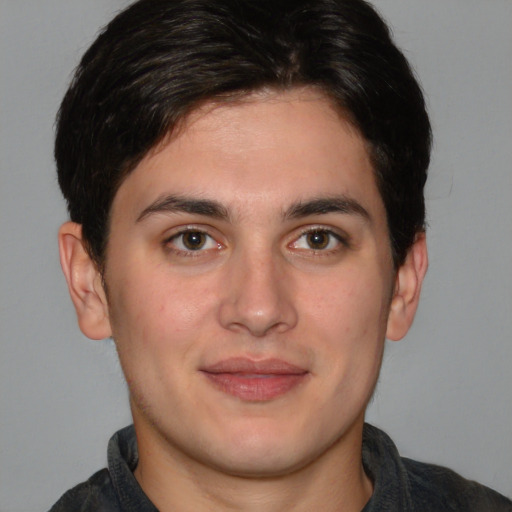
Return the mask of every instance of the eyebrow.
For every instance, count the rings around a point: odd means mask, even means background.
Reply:
[[[295,219],[315,215],[324,215],[330,213],[336,213],[356,215],[362,217],[366,222],[371,220],[370,214],[360,203],[353,199],[345,196],[334,196],[332,197],[323,197],[310,200],[304,202],[300,201],[291,205],[284,213],[285,219]]]
[[[152,215],[162,213],[184,213],[195,214],[215,218],[222,220],[229,220],[230,216],[228,211],[225,206],[214,200],[194,198],[174,195],[167,195],[157,199],[142,211],[137,218],[135,222],[139,222]],[[309,216],[320,215],[324,215],[330,213],[336,213],[357,215],[368,221],[370,220],[370,216],[368,212],[360,203],[353,199],[345,196],[336,196],[316,198],[306,201],[299,201],[291,205],[283,214],[284,219],[297,219]]]
[[[216,201],[204,199],[190,198],[173,195],[168,195],[159,198],[152,203],[141,212],[137,218],[136,223],[152,215],[162,213],[177,213],[181,212],[206,216],[226,220],[230,217],[226,208]]]

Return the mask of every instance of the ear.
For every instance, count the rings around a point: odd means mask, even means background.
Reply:
[[[390,309],[388,320],[386,337],[391,340],[397,341],[403,338],[412,325],[419,301],[421,288],[428,266],[428,257],[425,233],[418,234],[412,246],[409,250],[405,260],[398,270],[395,279],[395,287]]]
[[[67,222],[61,226],[58,236],[61,266],[67,282],[70,295],[75,308],[80,329],[87,337],[97,340],[111,337],[111,330],[108,311],[108,305],[100,273],[86,250],[83,242],[81,225],[71,222]]]

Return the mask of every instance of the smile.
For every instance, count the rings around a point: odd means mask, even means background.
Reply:
[[[268,401],[284,395],[305,381],[309,373],[304,369],[280,360],[272,359],[261,361],[254,361],[244,358],[234,358],[225,360],[203,369],[201,371],[216,388],[225,393],[245,401],[258,402]]]

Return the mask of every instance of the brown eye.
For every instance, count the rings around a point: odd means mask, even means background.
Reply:
[[[207,240],[207,236],[205,233],[197,231],[189,231],[181,235],[183,244],[186,249],[194,251],[194,250],[198,250],[202,249],[205,245]]]
[[[314,250],[320,250],[324,249],[328,246],[332,236],[331,234],[325,231],[314,231],[306,234],[306,241],[309,247]]]
[[[313,252],[315,254],[325,253],[339,250],[344,245],[346,245],[345,239],[332,230],[319,228],[313,228],[304,232],[288,246],[301,251]]]
[[[163,243],[166,253],[176,259],[172,260],[177,262],[176,258],[200,258],[196,261],[204,261],[209,258],[213,257],[225,248],[222,244],[217,241],[208,231],[203,231],[192,226],[186,228],[163,241]]]
[[[191,229],[187,229],[173,236],[166,241],[165,245],[181,253],[193,253],[191,252],[200,253],[209,250],[216,249],[220,249],[221,245],[207,233],[202,231]]]

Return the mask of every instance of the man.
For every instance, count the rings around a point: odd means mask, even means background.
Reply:
[[[383,22],[367,4],[359,0],[314,0],[274,1],[142,0],[117,16],[85,54],[60,109],[55,151],[61,187],[72,219],[61,227],[59,238],[62,265],[82,331],[92,339],[114,338],[129,390],[134,425],[117,433],[109,444],[109,466],[66,494],[51,510],[164,511],[241,510],[345,511],[400,510],[512,510],[511,501],[448,470],[402,459],[386,434],[364,423],[364,413],[378,377],[385,338],[402,339],[413,321],[427,264],[423,192],[430,153],[430,127],[421,92],[401,52],[395,47]]]

